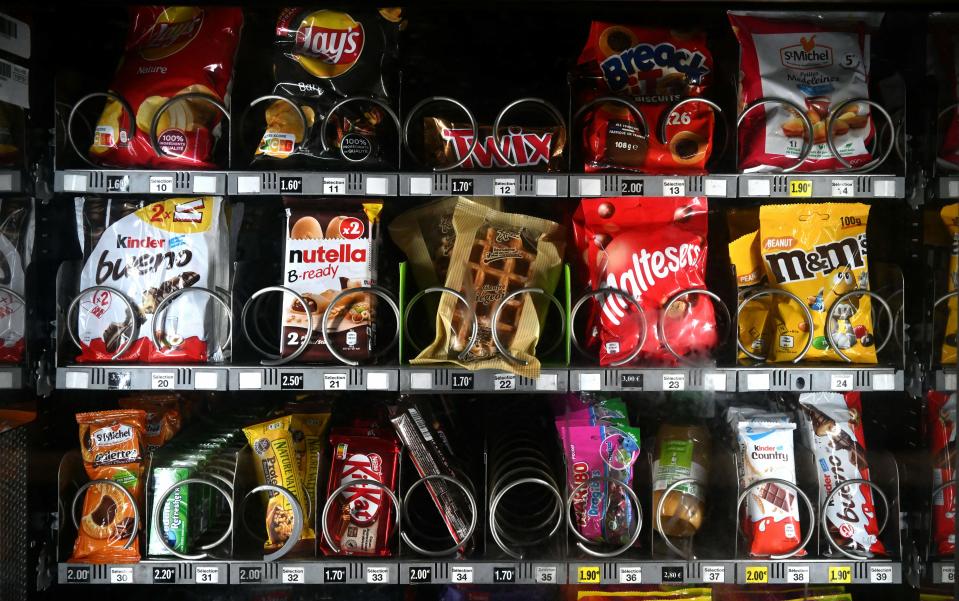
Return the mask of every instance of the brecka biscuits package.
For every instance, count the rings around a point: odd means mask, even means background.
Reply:
[[[211,291],[226,289],[229,282],[229,237],[221,199],[217,197],[172,198],[154,202],[88,199],[76,198],[77,230],[84,259],[79,286],[81,291],[94,286],[104,287],[82,296],[72,316],[81,348],[77,361],[203,362],[222,359],[220,350],[210,350],[209,345],[224,342],[225,314],[207,292],[180,292],[189,288]],[[179,296],[168,303],[164,318],[155,320],[158,349],[151,339],[150,330],[156,310],[162,302],[173,294]],[[119,295],[125,297],[132,307],[133,314]]]
[[[797,170],[804,172],[845,169],[844,165],[833,156],[827,144],[826,118],[837,104],[850,99],[869,99],[870,49],[870,31],[877,28],[882,18],[882,13],[830,13],[826,15],[795,13],[730,11],[729,18],[741,47],[739,93],[739,110],[761,98],[784,99],[804,110],[813,127],[813,146],[807,158]],[[745,172],[774,171],[795,165],[808,134],[800,115],[782,105],[768,103],[750,112],[739,130],[739,168]],[[854,168],[873,160],[875,130],[868,105],[854,102],[844,107],[833,127],[835,144],[841,156]]]

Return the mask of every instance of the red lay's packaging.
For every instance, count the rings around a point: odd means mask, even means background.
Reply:
[[[791,12],[747,12],[729,11],[729,18],[741,48],[740,61],[739,110],[761,98],[783,99],[797,105],[805,112],[813,128],[813,147],[798,171],[806,172],[845,169],[844,165],[834,157],[827,144],[827,118],[834,107],[847,100],[869,99],[870,47],[870,30],[877,28],[882,18],[882,13],[832,13],[820,15]],[[794,166],[809,135],[801,117],[792,109],[770,102],[750,112],[739,129],[739,167],[743,172],[772,171]],[[844,107],[832,127],[836,146],[841,156],[854,168],[873,160],[875,130],[869,105],[853,102]]]
[[[212,150],[219,133],[222,116],[219,109],[202,99],[191,98],[171,104],[160,116],[157,127],[157,138],[162,154],[158,155],[151,144],[150,131],[155,114],[170,98],[187,93],[205,94],[228,106],[233,64],[243,20],[241,9],[226,7],[180,7],[142,6],[130,8],[130,25],[123,55],[110,89],[126,101],[134,115],[134,124],[120,102],[108,99],[96,127],[88,155],[95,163],[121,167],[188,168],[213,168]],[[132,139],[128,136],[131,128],[135,129]]]
[[[642,307],[646,323],[645,341],[636,360],[675,363],[676,359],[666,348],[663,341],[664,334],[677,354],[683,356],[712,349],[718,341],[714,308],[710,299],[702,294],[692,294],[674,303],[665,317],[662,332],[659,327],[660,312],[675,295],[684,290],[705,288],[704,280],[707,252],[707,200],[701,197],[681,198],[624,198],[582,199],[574,215],[574,236],[581,260],[585,263],[585,279],[590,290],[605,287],[618,289],[630,296]],[[602,305],[591,317],[592,344],[599,344],[600,364],[605,366],[626,359],[632,354],[643,335],[642,321],[634,313],[636,308],[621,296],[610,294],[601,299]]]
[[[934,489],[956,478],[957,458],[956,433],[957,401],[957,393],[931,391],[927,393],[928,403],[928,434],[933,470],[932,485]],[[956,525],[955,521],[956,499],[956,485],[944,487],[932,500],[932,529],[933,553],[939,556],[952,556],[955,552]]]
[[[584,169],[588,172],[612,169],[661,174],[703,171],[712,150],[714,116],[711,109],[703,103],[689,103],[667,115],[676,103],[686,98],[703,96],[711,83],[713,64],[704,33],[622,25],[594,21],[573,77],[573,84],[580,107],[603,95],[619,97],[634,105],[642,114],[646,123],[646,132],[634,111],[621,103],[601,102],[588,109],[581,120]],[[660,140],[657,132],[661,120],[667,118],[665,140]]]

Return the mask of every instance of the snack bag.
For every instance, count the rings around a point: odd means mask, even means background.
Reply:
[[[713,62],[703,32],[623,25],[594,21],[591,26],[589,38],[578,60],[578,66],[572,78],[575,93],[581,107],[597,97],[612,96],[624,98],[644,115],[645,130],[633,111],[619,103],[601,102],[588,109],[582,118],[582,144],[586,171],[621,170],[657,174],[702,172],[712,152],[714,121],[713,110],[703,103],[689,103],[672,113],[672,106],[686,98],[704,96],[712,81]],[[660,140],[657,130],[662,119],[666,119],[665,140]]]
[[[320,456],[326,444],[326,435],[330,420],[330,413],[313,413],[309,414],[295,413],[290,415],[291,420],[290,427],[299,478],[308,499],[312,505],[319,504],[319,492],[318,488],[319,478]],[[308,520],[311,528],[315,528],[315,511]]]
[[[349,97],[373,98],[395,108],[398,85],[397,53],[399,32],[403,24],[400,8],[383,8],[378,11],[352,10],[348,13],[322,8],[283,8],[279,14],[275,30],[273,71],[276,82],[272,94],[287,98],[258,106],[265,116],[265,131],[256,149],[254,162],[283,161],[283,168],[291,168],[287,163],[314,164],[321,162],[348,165],[362,163],[365,170],[377,165],[385,167],[394,162],[396,148],[394,120],[382,107],[368,102],[352,102],[338,109],[331,115],[327,131],[320,131],[325,117],[337,103]],[[323,144],[322,136],[326,136],[326,151]]]
[[[497,134],[500,139],[500,147],[495,144],[491,125],[479,125],[479,141],[466,159],[457,169],[466,170],[499,168],[538,171],[557,171],[563,169],[562,154],[566,146],[565,127],[558,125],[549,127],[501,126]],[[460,161],[468,153],[474,134],[470,123],[454,123],[442,118],[429,116],[424,118],[424,146],[428,165],[440,167],[449,166]]]
[[[283,285],[301,294],[307,302],[306,309],[293,295],[285,295],[282,316],[281,354],[290,356],[303,344],[309,344],[308,349],[299,356],[299,361],[329,361],[335,358],[326,346],[322,337],[321,323],[324,313],[334,298],[344,290],[372,285],[375,279],[379,237],[379,216],[383,206],[381,202],[363,202],[356,200],[317,202],[305,199],[285,199],[287,221]],[[349,358],[362,360],[371,357],[375,346],[374,309],[373,297],[362,291],[344,296],[331,311],[327,325],[331,342],[339,353]],[[310,340],[306,341],[308,319],[312,319],[313,331]]]
[[[14,295],[25,298],[26,272],[32,256],[34,233],[33,210],[33,201],[26,199],[0,198],[0,363],[20,363],[24,359],[27,306]]]
[[[959,203],[953,203],[942,208],[940,215],[950,235],[951,240],[949,265],[947,275],[947,292],[954,292],[959,286]],[[959,329],[959,297],[952,297],[946,302],[948,313],[941,352],[941,365],[955,366],[957,360],[957,329]]]
[[[552,294],[560,278],[565,241],[565,228],[553,222],[525,215],[502,213],[475,203],[457,205],[453,217],[455,243],[451,256],[445,286],[458,291],[470,300],[473,316],[465,311],[461,301],[449,293],[441,296],[436,323],[436,339],[410,363],[416,365],[451,363],[469,369],[505,369],[525,377],[538,378],[540,363],[534,354],[548,301],[528,294],[514,296],[500,311],[497,331],[500,342],[515,357],[528,363],[521,366],[500,357],[491,334],[493,312],[505,296],[523,288],[541,288],[548,294]],[[471,317],[475,317],[478,333],[475,344],[468,348],[474,322]]]
[[[291,416],[285,416],[276,419],[244,428],[243,431],[254,454],[259,484],[270,484],[280,486],[288,490],[298,501],[305,521],[314,512],[316,499],[310,499],[304,492],[297,465],[292,434],[290,430]],[[286,496],[275,492],[268,492],[266,519],[267,539],[263,547],[270,552],[283,546],[293,533],[295,518],[292,505]],[[308,541],[315,538],[314,530],[304,522],[299,542]]]
[[[161,447],[180,431],[182,424],[179,409],[179,398],[174,395],[162,395],[154,397],[133,397],[120,399],[117,404],[123,409],[139,409],[146,412],[147,421],[145,439],[148,451],[152,453]]]
[[[149,203],[134,201],[88,200],[81,197],[76,200],[77,230],[84,259],[78,289],[104,285],[114,291],[98,289],[81,299],[73,317],[78,320],[76,330],[81,346],[78,362],[126,361],[159,362],[200,362],[223,360],[220,348],[211,352],[207,345],[223,339],[224,314],[208,293],[180,293],[182,289],[201,288],[211,292],[227,288],[229,280],[228,237],[221,199],[217,197],[172,198]],[[170,302],[160,319],[153,319],[160,302],[178,292],[177,299]],[[150,334],[154,324],[160,349],[153,345]],[[132,315],[124,302],[115,296],[123,294],[133,307]],[[116,356],[131,336],[135,339],[121,356]]]
[[[242,9],[227,7],[184,7],[141,6],[130,8],[130,25],[123,56],[110,89],[128,103],[134,114],[134,124],[120,102],[109,98],[98,121],[89,151],[90,159],[99,164],[121,167],[148,167],[162,169],[193,169],[214,168],[211,151],[220,134],[222,114],[216,107],[197,97],[172,103],[161,115],[157,127],[157,141],[162,153],[158,155],[150,140],[151,126],[156,113],[170,98],[187,93],[201,93],[229,106],[229,95],[235,55],[243,22]],[[132,139],[127,138],[131,128],[134,132]]]
[[[673,304],[664,322],[665,332],[660,332],[658,325],[661,311],[673,296],[687,289],[704,289],[707,251],[707,200],[701,197],[683,198],[624,198],[582,199],[573,217],[575,243],[585,265],[586,282],[590,289],[609,287],[618,289],[634,298],[643,310],[646,323],[645,341],[636,361],[676,364],[676,358],[666,350],[661,336],[666,336],[673,349],[681,356],[708,351],[718,343],[713,302],[704,295],[691,294]],[[633,353],[643,334],[641,320],[634,315],[635,308],[619,295],[608,294],[599,310],[592,312],[589,331],[598,331],[600,364],[604,366],[624,359]]]
[[[759,232],[755,231],[737,238],[729,244],[728,249],[731,263],[735,269],[737,285],[737,302],[740,306],[748,298],[766,286],[767,280],[759,245]],[[748,350],[755,355],[765,357],[769,343],[775,334],[774,324],[768,317],[775,298],[766,296],[749,302],[743,306],[738,318],[741,332],[740,345],[744,339],[748,341]],[[749,359],[748,355],[739,348],[738,353],[739,359]]]
[[[927,393],[928,405],[928,432],[933,469],[932,486],[936,488],[956,478],[957,462],[956,428],[957,408],[957,393],[930,391]],[[932,498],[932,531],[933,551],[937,556],[946,557],[955,555],[956,511],[956,485],[946,487]]]
[[[936,79],[943,84],[939,90],[942,97],[940,104],[941,109],[959,102],[959,34],[957,34],[957,20],[955,15],[948,13],[930,13],[929,18],[929,25],[931,36],[929,63],[934,66]],[[937,122],[938,149],[937,166],[949,171],[959,170],[959,106],[953,106]]]
[[[799,396],[798,419],[805,444],[814,454],[820,489],[820,504],[840,484],[850,479],[870,480],[862,422],[862,407],[859,393],[806,393]],[[885,556],[886,550],[880,539],[872,488],[866,485],[850,485],[840,489],[824,512],[833,541],[841,547],[858,556]],[[830,555],[835,554],[831,545],[826,552]]]
[[[554,406],[554,412],[558,417],[563,417],[565,423],[588,425],[604,424],[629,426],[628,410],[625,402],[620,398],[601,399],[592,403],[593,399],[574,394],[557,397]]]
[[[748,408],[730,407],[726,416],[738,443],[737,463],[741,490],[762,479],[774,478],[796,483],[796,473],[793,435],[796,425],[785,414],[767,413]],[[801,537],[797,493],[792,489],[773,482],[766,482],[751,491],[745,502],[746,506],[742,523],[750,548],[750,556],[761,557],[791,553],[801,544]],[[795,556],[806,555],[804,549]]]
[[[835,13],[798,15],[794,12],[729,11],[729,19],[741,48],[740,58],[739,109],[761,98],[784,99],[804,109],[813,127],[813,146],[807,158],[797,170],[802,172],[842,170],[846,168],[832,155],[827,143],[827,118],[835,105],[850,99],[869,99],[870,55],[870,31],[878,28],[882,13]],[[810,135],[799,115],[782,105],[768,103],[750,112],[739,129],[739,169],[744,172],[777,171],[794,165]],[[846,106],[832,127],[835,144],[841,156],[855,168],[873,160],[875,130],[869,105],[853,103]]]
[[[110,480],[117,483],[129,492],[135,502],[132,506],[128,497],[112,485],[96,484],[86,490],[79,530],[70,562],[97,563],[132,563],[140,560],[138,537],[132,530],[137,509],[141,509],[141,495],[143,484],[144,439],[146,426],[146,414],[143,410],[122,409],[118,410],[77,414],[80,447],[86,473],[90,480]],[[126,545],[132,536],[133,543]]]
[[[849,297],[833,314],[832,321],[826,318],[839,297],[856,289],[869,290],[866,233],[869,205],[854,203],[814,204],[763,205],[760,209],[759,245],[769,285],[791,292],[806,303],[813,317],[812,332],[800,307],[791,299],[776,297],[774,303],[775,334],[767,344],[771,348],[765,355],[770,362],[790,362],[797,356],[811,334],[813,343],[803,360],[816,361],[839,361],[843,360],[830,345],[825,328],[830,327],[837,347],[854,363],[876,363],[876,337],[872,321],[871,297],[863,295]],[[751,321],[756,315],[767,316],[765,311],[740,315],[740,342],[748,347],[756,343],[750,332],[763,332],[768,325]]]

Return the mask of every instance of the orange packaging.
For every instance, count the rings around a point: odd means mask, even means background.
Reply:
[[[181,402],[177,395],[161,395],[153,397],[132,397],[120,399],[118,405],[124,409],[141,409],[145,411],[147,416],[146,438],[147,448],[151,453],[161,447],[180,431],[182,423],[179,407]]]
[[[122,486],[139,507],[143,481],[143,455],[147,418],[146,412],[138,409],[118,410],[77,414],[81,453],[89,480],[110,480]],[[78,535],[70,561],[90,563],[132,563],[140,560],[139,546],[136,535],[132,530],[137,510],[128,497],[115,486],[107,484],[95,484],[86,490]]]

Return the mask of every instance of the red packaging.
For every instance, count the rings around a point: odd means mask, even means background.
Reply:
[[[210,156],[222,117],[218,109],[201,99],[194,98],[174,103],[161,115],[157,130],[158,141],[165,154],[158,156],[150,142],[150,130],[155,113],[171,97],[188,93],[206,94],[229,106],[228,97],[235,55],[243,20],[242,9],[227,7],[182,7],[142,6],[130,8],[130,25],[123,56],[110,89],[128,103],[135,116],[135,135],[129,140],[130,117],[117,101],[108,100],[100,117],[89,152],[92,161],[110,166],[179,169],[215,168]]]
[[[396,493],[397,483],[398,461],[400,449],[397,439],[362,436],[335,431],[330,437],[333,453],[330,476],[328,480],[327,499],[337,489],[347,483],[354,483],[337,495],[330,510],[325,517],[332,539],[340,549],[339,555],[386,556],[391,555],[390,542],[395,516],[392,501],[382,487],[360,483],[360,481],[373,480],[383,483]],[[323,537],[321,549],[326,556],[336,554]]]
[[[703,32],[683,32],[662,28],[633,27],[593,21],[589,38],[580,56],[573,80],[580,107],[601,96],[621,97],[635,106],[643,115],[648,129],[645,136],[636,114],[623,105],[606,102],[597,103],[582,116],[584,167],[587,172],[613,169],[658,174],[702,172],[712,150],[714,116],[711,109],[703,103],[688,103],[668,116],[665,141],[659,139],[658,130],[660,122],[677,102],[685,98],[702,96],[712,81],[712,58]]]
[[[642,308],[646,319],[646,338],[637,360],[676,364],[676,358],[665,349],[658,325],[661,310],[679,292],[690,289],[704,289],[707,251],[707,199],[699,197],[681,198],[627,198],[582,199],[574,215],[574,237],[581,259],[586,265],[585,274],[589,288],[610,287],[619,289],[633,297]],[[716,345],[718,339],[712,301],[704,295],[692,294],[674,303],[665,319],[665,333],[671,347],[680,355],[706,351]],[[599,353],[601,366],[625,359],[634,351],[642,334],[641,320],[631,315],[636,309],[620,296],[609,294],[591,317],[589,332],[598,332]]]
[[[940,108],[942,109],[959,102],[959,33],[957,29],[959,22],[954,14],[933,13],[930,17],[930,26],[933,35],[932,64],[936,65],[936,77],[942,85]],[[952,106],[942,117],[937,124],[940,137],[937,161],[939,166],[952,170],[959,169],[959,106]]]
[[[927,393],[928,403],[928,422],[933,472],[932,484],[934,489],[951,480],[956,479],[957,456],[956,435],[957,393],[931,391]],[[933,552],[939,556],[952,556],[955,552],[955,535],[956,485],[945,488],[932,498],[932,527]]]

